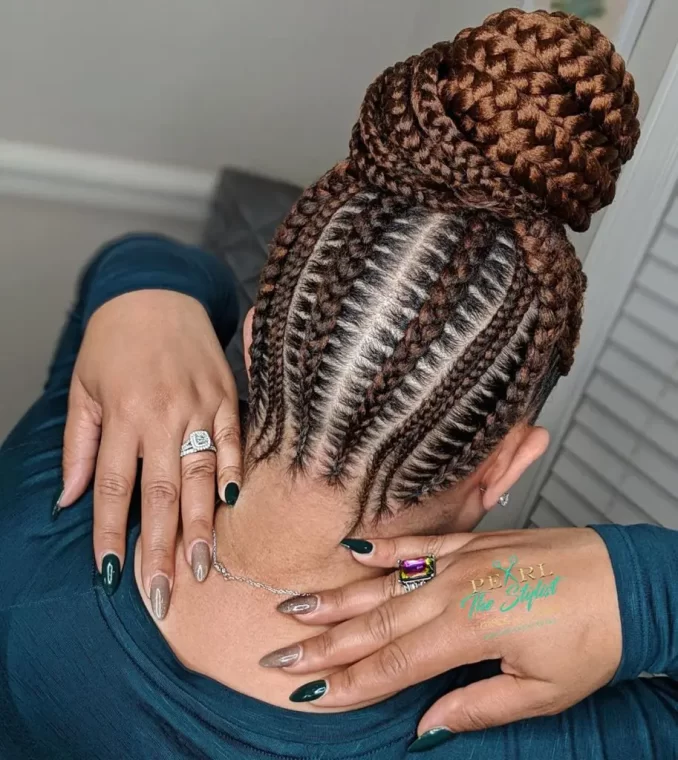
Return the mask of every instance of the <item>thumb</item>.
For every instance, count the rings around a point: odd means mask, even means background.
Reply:
[[[469,685],[451,692],[436,702],[427,712],[420,721],[416,743],[424,740],[427,735],[443,739],[450,738],[457,733],[480,730],[513,722],[527,718],[555,713],[554,685],[546,682],[502,674]]]
[[[63,492],[59,500],[59,508],[70,506],[83,494],[91,481],[94,473],[101,435],[101,412],[98,404],[92,399],[76,375],[72,382],[69,396],[68,411],[64,435],[62,466],[63,474]]]

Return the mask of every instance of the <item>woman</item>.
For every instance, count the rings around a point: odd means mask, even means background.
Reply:
[[[316,705],[341,710],[355,701],[351,668],[336,676],[312,664],[333,655],[323,616],[340,619],[373,606],[374,582],[386,588],[379,565],[393,562],[377,540],[369,564],[358,563],[340,544],[366,549],[363,537],[468,532],[545,448],[546,434],[530,424],[559,376],[569,368],[578,332],[584,278],[558,218],[579,229],[613,196],[615,179],[637,140],[633,83],[605,38],[575,18],[508,11],[385,73],[368,91],[348,159],[308,189],[277,234],[245,341],[251,340],[251,409],[246,456],[247,475],[236,508],[218,512],[212,546],[215,571],[205,578],[186,541],[177,552],[173,578],[152,563],[163,547],[134,527],[126,547],[129,562],[104,566],[105,540],[94,553],[104,578],[87,570],[92,494],[49,523],[47,489],[56,486],[66,391],[83,329],[85,346],[105,319],[117,324],[125,310],[143,314],[146,329],[185,354],[184,330],[208,357],[233,334],[228,274],[197,253],[164,241],[132,239],[103,252],[82,283],[80,301],[61,343],[45,394],[14,431],[3,450],[2,535],[10,538],[4,553],[2,699],[7,757],[220,757],[403,758],[420,716],[435,699],[458,688],[476,695],[493,683],[508,698],[523,662],[503,671],[474,644],[479,628],[457,629],[476,666],[457,668],[384,701],[366,688],[360,696],[365,709],[340,715],[319,713]],[[412,632],[427,619],[416,599],[438,605],[441,587],[468,619],[518,628],[538,604],[549,602],[549,636],[575,640],[580,657],[551,658],[584,682],[570,703],[610,681],[619,665],[625,676],[650,663],[667,670],[677,658],[673,631],[650,631],[643,651],[621,637],[629,625],[617,602],[610,555],[620,551],[604,531],[500,533],[480,539],[440,539],[433,548],[438,564],[423,556],[417,592],[397,597],[403,617],[371,616],[374,641]],[[611,756],[658,757],[675,755],[676,685],[667,678],[604,688],[565,713],[482,733],[467,733],[436,749],[442,733],[422,737],[434,757],[581,758]],[[140,498],[143,513],[154,507],[173,530],[180,482],[185,503],[179,468],[214,472],[214,454],[191,439],[220,409],[226,389],[217,382],[195,395],[210,403],[175,437],[176,421],[166,419],[164,395],[148,419]],[[105,483],[131,483],[130,462],[111,462],[112,478],[96,474]],[[188,436],[187,456],[155,457],[172,438],[177,451]],[[133,274],[125,295],[108,290],[123,270]],[[354,583],[345,600],[313,592]],[[391,587],[403,591],[415,581],[405,566]],[[441,626],[418,647],[430,650],[450,630]],[[126,498],[125,488],[95,485],[95,492]],[[501,603],[477,595],[484,586],[508,596]],[[399,689],[393,649],[383,663]],[[597,615],[580,602],[599,593]],[[602,661],[590,675],[589,647]],[[216,334],[202,342],[208,316]],[[353,660],[366,654],[358,634]],[[661,588],[651,601],[669,604]],[[642,734],[626,735],[631,720]],[[657,539],[656,552],[672,553]]]

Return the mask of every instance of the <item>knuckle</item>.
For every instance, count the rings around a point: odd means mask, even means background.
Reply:
[[[458,714],[462,725],[467,729],[471,731],[478,731],[487,728],[487,721],[485,716],[478,712],[477,708],[473,706],[473,704],[463,700],[460,700],[458,708]]]
[[[385,577],[384,587],[385,591],[384,594],[387,599],[395,597],[400,595],[404,592],[404,588],[399,581],[397,572],[391,572]]]
[[[373,641],[378,642],[390,641],[393,637],[395,632],[395,620],[390,605],[385,604],[372,611],[367,620],[368,634]]]
[[[328,596],[330,596],[328,600],[333,608],[340,610],[346,609],[347,601],[347,595],[346,590],[343,586],[333,590]]]
[[[533,709],[530,714],[533,716],[551,716],[556,715],[563,711],[567,706],[559,696],[552,692],[551,694],[545,695]]]
[[[173,560],[173,547],[164,538],[158,537],[153,537],[147,550],[144,550],[144,559],[147,559],[151,567],[158,568],[162,567]]]
[[[202,515],[191,518],[187,526],[187,530],[190,530],[191,534],[196,535],[210,536],[212,528],[212,523]]]
[[[228,465],[220,468],[218,474],[219,482],[224,483],[229,481],[240,482],[241,478],[240,468],[232,465]]]
[[[425,551],[426,555],[431,555],[437,558],[441,553],[444,545],[445,537],[443,536],[439,536],[435,535],[430,537],[426,544]]]
[[[125,537],[123,531],[112,526],[105,526],[97,531],[97,539],[101,546],[109,548],[117,548],[124,544]]]
[[[396,642],[393,642],[378,652],[378,667],[388,680],[399,679],[403,674],[407,672],[409,665],[409,660],[406,654],[400,645]]]
[[[385,557],[390,557],[395,561],[403,558],[399,557],[398,542],[394,538],[382,539],[382,550]]]
[[[173,506],[178,500],[178,490],[176,485],[170,481],[166,480],[155,480],[145,485],[143,491],[142,498],[144,503],[151,508],[163,510]]]
[[[240,430],[239,423],[235,420],[231,420],[226,423],[219,426],[219,429],[215,430],[214,439],[217,447],[227,445],[239,445],[240,439]]]
[[[117,473],[107,472],[101,475],[96,479],[95,488],[95,494],[106,499],[123,500],[130,497],[132,490],[132,484],[127,478]]]
[[[347,696],[354,694],[360,693],[359,682],[359,678],[354,667],[350,667],[333,677],[333,681],[332,690],[335,694]]]
[[[184,463],[182,475],[184,479],[191,481],[214,481],[216,474],[216,462],[214,456],[210,455],[206,456],[197,456],[195,455],[189,459],[189,461]]]
[[[329,632],[320,635],[316,638],[315,645],[316,652],[319,658],[324,661],[327,660],[331,660],[336,651],[336,647],[334,641]]]

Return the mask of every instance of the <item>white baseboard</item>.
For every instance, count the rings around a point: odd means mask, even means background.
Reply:
[[[0,140],[0,194],[29,197],[44,200],[56,200],[126,211],[135,211],[192,220],[205,220],[207,213],[209,200],[216,178],[216,173],[66,150],[44,146]]]

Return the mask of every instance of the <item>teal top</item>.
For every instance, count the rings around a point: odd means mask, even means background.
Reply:
[[[57,348],[44,393],[11,433],[0,453],[0,759],[161,760],[176,758],[239,760],[348,760],[392,760],[405,757],[421,715],[434,700],[451,689],[498,672],[495,661],[456,670],[371,707],[343,714],[305,714],[267,705],[186,669],[178,662],[148,614],[136,586],[131,561],[125,564],[119,589],[111,598],[104,593],[92,557],[92,491],[53,522],[49,515],[61,485],[60,459],[69,381],[86,321],[99,305],[121,293],[146,288],[172,289],[196,297],[206,308],[224,346],[237,328],[235,286],[225,265],[198,249],[153,236],[135,236],[111,243],[93,261],[81,281],[78,299]],[[432,759],[489,760],[606,760],[615,758],[671,760],[678,757],[678,614],[678,533],[652,526],[596,526],[607,546],[615,569],[623,629],[623,658],[614,682],[563,714],[459,736],[427,753]],[[131,556],[138,532],[138,501],[135,496],[127,556]],[[660,678],[636,678],[642,671],[670,674]]]

